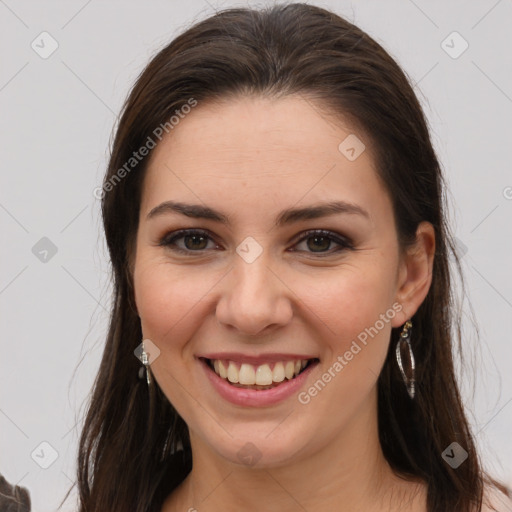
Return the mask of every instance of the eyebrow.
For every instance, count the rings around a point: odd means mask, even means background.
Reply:
[[[301,208],[288,208],[279,213],[275,222],[275,226],[279,227],[305,220],[313,219],[336,214],[353,214],[360,215],[370,220],[370,216],[368,212],[358,205],[343,201],[334,201],[332,202],[322,203]],[[189,204],[171,201],[166,201],[155,207],[149,212],[146,218],[149,220],[162,215],[172,213],[177,213],[194,218],[212,220],[226,225],[230,225],[230,217],[205,205],[193,204]]]

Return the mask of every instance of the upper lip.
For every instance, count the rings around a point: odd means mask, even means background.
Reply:
[[[273,362],[286,361],[301,360],[318,359],[316,355],[283,353],[272,353],[256,355],[251,355],[234,352],[218,352],[216,353],[207,353],[198,355],[197,358],[204,358],[214,360],[228,360],[253,364],[263,364]]]

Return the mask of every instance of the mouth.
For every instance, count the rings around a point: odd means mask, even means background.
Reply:
[[[198,358],[213,372],[231,386],[239,388],[262,391],[274,388],[282,384],[295,379],[312,366],[320,363],[318,358],[290,360],[277,361],[266,363],[260,365],[229,360],[215,359],[210,359],[203,357]]]

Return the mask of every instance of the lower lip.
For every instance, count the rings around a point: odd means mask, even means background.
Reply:
[[[294,394],[298,392],[305,382],[311,372],[317,366],[318,360],[312,363],[301,373],[296,377],[290,380],[286,380],[278,386],[265,390],[259,390],[239,388],[232,385],[226,380],[217,375],[209,366],[204,359],[199,360],[208,378],[215,389],[224,399],[234,404],[244,406],[254,407],[271,405],[284,400]]]

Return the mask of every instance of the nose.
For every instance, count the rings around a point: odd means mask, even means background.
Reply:
[[[223,286],[216,310],[216,316],[221,325],[236,329],[239,333],[252,336],[266,334],[271,331],[290,322],[293,315],[292,300],[293,293],[279,274],[269,266],[269,260],[262,255],[250,264],[237,255],[235,259],[234,266],[227,279],[223,280]]]

